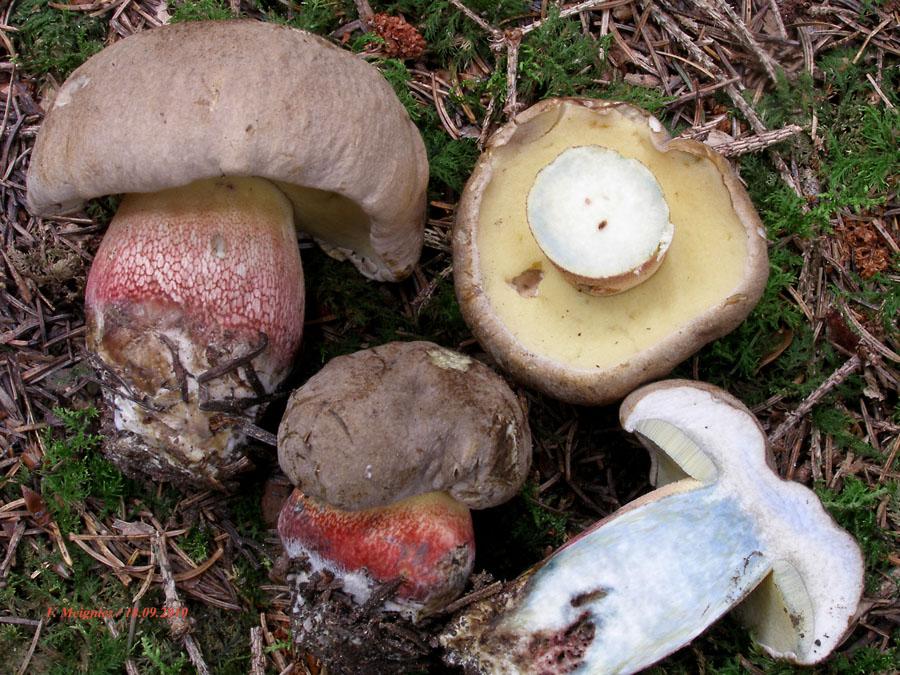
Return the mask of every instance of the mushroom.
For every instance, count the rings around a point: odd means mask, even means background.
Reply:
[[[368,581],[359,587],[344,586],[361,604],[365,602],[376,584],[404,577],[394,602],[410,616],[433,611],[460,593],[471,569],[475,550],[469,508],[482,509],[500,504],[514,496],[524,480],[531,460],[531,435],[519,401],[503,380],[486,366],[463,355],[428,342],[396,342],[333,359],[290,397],[278,434],[279,461],[283,471],[305,496],[294,496],[283,508],[278,527],[285,549],[294,559],[307,555],[317,567],[337,576],[362,575]],[[362,531],[378,528],[365,545],[359,544]],[[385,565],[387,558],[396,559],[396,564]]]
[[[302,270],[290,203],[272,183],[258,178],[221,178],[148,194],[128,194],[122,201],[99,248],[88,277],[85,296],[88,349],[107,386],[104,392],[113,416],[105,447],[106,454],[125,471],[217,489],[229,487],[231,476],[250,467],[241,450],[241,430],[219,423],[223,417],[256,416],[289,371],[301,338],[304,303]]]
[[[467,672],[538,673],[554,663],[557,672],[633,673],[682,647],[734,606],[768,654],[800,664],[813,664],[825,658],[847,632],[863,588],[863,560],[856,540],[836,525],[810,489],[778,478],[767,461],[766,436],[751,412],[734,397],[710,385],[676,379],[643,387],[625,399],[619,415],[624,428],[635,433],[652,454],[651,479],[657,489],[616,512],[574,539],[515,583],[507,595],[462,614],[442,636],[449,662],[468,667]]]
[[[477,339],[505,370],[529,386],[574,404],[599,405],[617,401],[641,383],[662,376],[709,341],[730,332],[743,320],[761,296],[768,274],[765,231],[749,198],[727,161],[706,145],[690,140],[670,139],[660,123],[648,113],[624,103],[583,99],[550,99],[522,112],[491,138],[460,198],[453,235],[454,280],[463,316]]]
[[[387,81],[363,60],[315,36],[280,25],[246,21],[180,23],[142,32],[109,46],[73,72],[57,93],[35,144],[27,179],[29,208],[35,215],[50,216],[78,210],[88,198],[125,193],[91,270],[86,291],[88,343],[101,369],[114,422],[106,452],[122,469],[219,488],[250,463],[240,454],[242,416],[255,417],[287,374],[300,340],[303,320],[303,281],[295,228],[315,237],[331,255],[348,258],[369,278],[393,281],[409,274],[421,250],[428,168],[422,139]]]

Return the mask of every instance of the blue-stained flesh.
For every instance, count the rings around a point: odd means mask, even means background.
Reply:
[[[527,635],[557,635],[576,625],[592,624],[592,640],[578,656],[582,667],[570,662],[564,672],[591,673],[628,673],[644,668],[689,642],[746,595],[770,572],[772,561],[762,556],[760,539],[753,522],[734,498],[715,486],[695,486],[692,490],[670,495],[623,514],[553,555],[534,575],[521,605],[499,622],[494,636],[508,635],[529,650],[539,646],[528,642]]]

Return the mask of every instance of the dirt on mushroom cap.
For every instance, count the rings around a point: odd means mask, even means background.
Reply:
[[[403,498],[435,490],[445,490],[469,508],[486,508],[506,501],[516,493],[524,479],[531,461],[531,435],[519,402],[503,380],[482,363],[429,342],[396,342],[332,360],[291,397],[279,430],[279,461],[287,476],[306,493],[342,509],[360,509],[389,504]]]

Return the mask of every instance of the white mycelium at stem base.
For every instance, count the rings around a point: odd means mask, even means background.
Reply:
[[[650,277],[660,265],[672,240],[674,229],[662,189],[651,171],[637,160],[626,158],[614,150],[595,145],[567,148],[537,174],[527,198],[527,215],[531,232],[544,254],[579,290],[596,295],[611,295],[631,288]]]

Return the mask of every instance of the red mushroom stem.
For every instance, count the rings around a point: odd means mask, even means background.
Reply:
[[[470,510],[445,492],[433,492],[405,499],[388,506],[356,511],[345,511],[312,499],[296,489],[283,507],[279,520],[278,530],[288,556],[297,559],[307,556],[315,570],[323,569],[345,580],[344,590],[363,603],[376,584],[403,578],[394,599],[396,606],[387,609],[411,610],[413,614],[436,610],[460,594],[472,569],[475,547]],[[359,588],[352,583],[361,574],[365,580],[365,588]]]
[[[236,459],[234,450],[243,438],[238,431],[217,428],[214,414],[240,412],[252,415],[287,374],[301,338],[304,301],[302,271],[290,203],[274,185],[260,178],[211,179],[158,193],[126,195],[110,225],[90,271],[85,294],[89,349],[97,355],[107,376],[107,398],[115,414],[116,431],[133,433],[157,454],[145,460],[154,476],[167,479],[172,472],[216,484],[223,476],[221,468]]]

